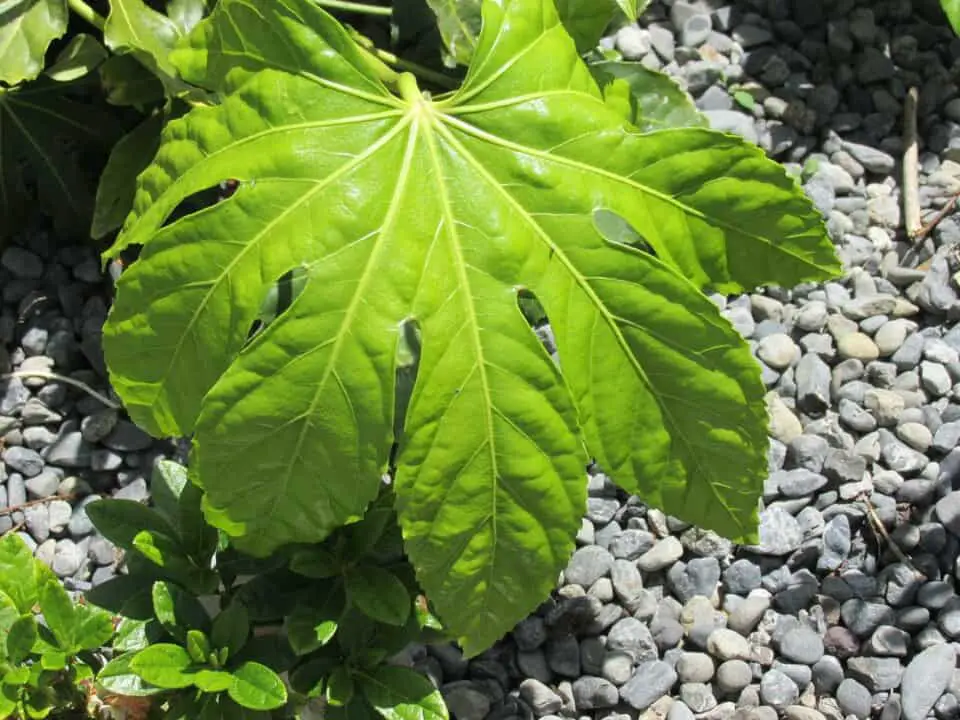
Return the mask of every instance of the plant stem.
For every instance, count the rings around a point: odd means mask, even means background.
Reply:
[[[109,398],[95,390],[85,383],[76,379],[53,372],[38,370],[20,370],[0,375],[0,381],[15,378],[28,378],[33,377],[62,382],[69,384],[82,390],[108,407],[115,410],[121,409],[121,406],[113,401]]]
[[[105,20],[103,16],[98,13],[83,0],[68,0],[68,4],[71,10],[84,20],[95,27],[102,32],[105,27]]]
[[[420,65],[400,58],[394,54],[371,45],[365,48],[379,60],[400,70],[407,71],[439,86],[452,90],[459,86],[456,80],[443,74]]]
[[[351,2],[348,0],[315,0],[316,4],[322,7],[349,12],[378,16],[392,16],[392,8],[383,6],[369,5],[361,3]]]

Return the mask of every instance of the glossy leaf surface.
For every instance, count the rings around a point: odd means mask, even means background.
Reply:
[[[766,475],[766,419],[758,370],[748,348],[697,286],[727,289],[828,278],[839,266],[819,217],[792,179],[758,150],[737,138],[697,128],[641,134],[605,101],[549,0],[487,0],[477,52],[463,88],[439,99],[427,98],[406,75],[394,95],[331,17],[305,0],[279,0],[268,5],[223,0],[174,56],[184,78],[222,92],[222,106],[198,109],[168,125],[155,162],[141,177],[134,208],[111,255],[132,243],[145,244],[141,258],[124,276],[103,337],[114,384],[134,418],[156,435],[195,433],[194,470],[206,493],[208,517],[257,555],[288,542],[315,542],[359,516],[377,494],[393,437],[396,350],[404,320],[415,318],[424,343],[397,460],[396,505],[411,563],[444,624],[473,652],[494,640],[545,598],[568,559],[585,501],[583,445],[621,486],[673,514],[736,539],[753,537],[761,479]],[[302,267],[307,282],[290,307],[246,345],[249,328],[277,277]],[[557,337],[563,377],[516,307],[521,289],[530,289],[545,309]],[[179,201],[226,178],[242,181],[232,198],[162,227]],[[598,208],[620,215],[649,243],[657,257],[605,240],[593,223]]]
[[[44,57],[50,43],[64,34],[67,28],[68,13],[66,0],[15,0],[11,3],[6,3],[0,16],[0,81],[12,85],[36,78],[44,68]]]

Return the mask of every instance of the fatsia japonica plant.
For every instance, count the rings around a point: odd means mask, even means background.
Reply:
[[[306,0],[223,0],[169,57],[184,79],[217,95],[220,105],[194,109],[166,127],[156,159],[140,177],[133,208],[107,258],[140,244],[143,254],[121,278],[103,339],[112,380],[134,420],[158,437],[193,434],[192,479],[203,489],[206,518],[227,533],[237,548],[262,557],[289,543],[315,543],[362,517],[389,472],[406,553],[441,622],[471,656],[487,647],[545,598],[568,559],[586,502],[585,466],[593,459],[622,487],[667,512],[741,542],[754,539],[767,442],[763,385],[748,347],[701,290],[728,292],[830,278],[840,267],[813,206],[781,168],[739,138],[699,128],[641,132],[644,108],[602,90],[549,0],[483,0],[481,30],[461,87],[432,97],[412,76],[374,63],[335,18]],[[302,284],[291,305],[250,338],[264,298],[279,278],[293,270]],[[229,178],[240,182],[230,199],[169,222],[180,202]],[[558,363],[546,352],[520,308],[521,299],[540,304],[556,337]],[[397,391],[401,369],[416,377],[407,403]]]

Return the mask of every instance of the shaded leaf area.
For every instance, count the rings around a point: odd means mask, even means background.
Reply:
[[[474,62],[460,91],[431,101],[403,74],[395,96],[335,20],[305,0],[223,0],[174,56],[183,77],[223,93],[223,104],[167,124],[155,162],[141,175],[132,213],[109,257],[131,244],[144,244],[143,256],[123,277],[103,336],[113,382],[133,417],[156,435],[195,434],[193,471],[206,492],[207,516],[253,554],[263,554],[286,542],[315,542],[361,515],[377,493],[392,443],[397,350],[403,326],[415,319],[423,344],[396,458],[396,503],[407,552],[440,618],[472,654],[492,642],[545,598],[567,560],[585,503],[584,445],[622,486],[675,515],[737,539],[752,537],[765,462],[766,422],[758,369],[746,345],[697,287],[739,288],[828,278],[840,267],[817,214],[794,182],[759,150],[736,138],[697,128],[641,133],[605,101],[550,1],[487,0]],[[275,279],[297,267],[305,280],[291,305],[248,343],[247,333]],[[518,308],[518,295],[528,290],[543,306],[557,335],[563,378]],[[239,179],[238,192],[223,202],[165,224],[181,200],[226,178]],[[593,218],[600,208],[623,218],[657,256],[604,238]]]
[[[93,97],[93,84],[89,76],[67,83],[57,82],[46,77],[0,92],[0,217],[0,240],[9,235],[36,209],[52,218],[58,231],[66,235],[86,237],[90,224],[97,178],[109,150],[123,131],[123,120]]]

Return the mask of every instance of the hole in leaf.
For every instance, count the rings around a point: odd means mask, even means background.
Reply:
[[[519,288],[517,292],[517,302],[521,313],[553,360],[559,367],[559,358],[555,338],[545,310],[534,293],[526,288]]]
[[[302,291],[308,277],[308,270],[304,267],[298,267],[283,274],[278,279],[269,289],[262,303],[258,316],[253,322],[248,334],[247,343],[251,340],[292,305],[293,301]]]
[[[652,247],[623,217],[612,211],[601,208],[594,210],[593,215],[594,224],[599,233],[609,242],[629,246],[657,257],[656,253]]]
[[[394,422],[394,441],[391,448],[389,461],[390,475],[394,473],[396,458],[403,435],[406,415],[418,373],[422,346],[420,325],[415,319],[409,318],[402,321],[396,351],[396,362]]]

